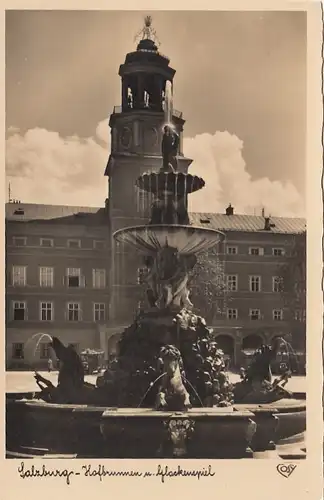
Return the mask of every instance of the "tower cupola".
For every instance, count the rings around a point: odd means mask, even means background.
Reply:
[[[137,46],[136,50],[127,54],[124,62],[119,69],[119,74],[122,80],[122,111],[139,110],[163,111],[164,105],[165,93],[167,82],[172,84],[175,71],[169,65],[169,59],[159,52],[155,32],[151,26],[152,20],[151,16],[146,16],[144,22],[144,27],[138,34],[136,38],[142,37]]]

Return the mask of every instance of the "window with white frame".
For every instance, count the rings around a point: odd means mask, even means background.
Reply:
[[[85,281],[84,276],[81,275],[81,269],[79,268],[67,268],[67,272],[66,281],[67,285],[69,288],[73,288],[84,287],[85,285]]]
[[[227,275],[226,278],[227,287],[227,291],[237,291],[238,285],[238,276],[236,275]]]
[[[273,320],[276,321],[282,321],[283,319],[283,310],[281,309],[277,309],[273,310]]]
[[[14,247],[15,246],[20,246],[18,247],[25,246],[27,242],[27,238],[26,237],[14,236],[12,239]]]
[[[40,358],[42,359],[46,359],[50,358],[50,353],[51,355],[50,348],[51,350],[50,345],[49,343],[41,343],[40,346]]]
[[[99,250],[101,250],[105,248],[105,244],[104,240],[94,240],[93,243],[93,248]]]
[[[264,255],[264,249],[261,247],[249,247],[249,254],[255,256],[259,256]]]
[[[80,303],[72,302],[73,303],[68,303],[67,317],[68,321],[74,322],[75,321],[81,321],[81,310]]]
[[[25,266],[18,266],[14,265],[12,268],[12,282],[13,286],[26,286],[26,274],[27,267]]]
[[[23,321],[27,319],[27,311],[26,302],[22,301],[14,301],[13,304],[13,319],[16,321]]]
[[[54,240],[50,238],[40,238],[40,246],[45,247],[53,247],[54,245]]]
[[[92,270],[93,282],[93,288],[98,288],[96,289],[105,288],[106,286],[106,270],[104,269],[94,269]]]
[[[97,322],[104,322],[105,320],[105,304],[103,303],[94,303],[94,321]]]
[[[228,308],[227,311],[227,319],[232,320],[234,320],[238,319],[238,310],[234,308]]]
[[[54,283],[54,268],[52,267],[40,267],[39,270],[39,278],[40,286],[43,287],[53,287]]]
[[[272,291],[276,293],[278,293],[282,291],[282,278],[277,276],[273,276],[272,279]]]
[[[261,313],[259,309],[250,309],[249,314],[251,320],[260,320],[261,318]]]
[[[43,321],[53,321],[53,303],[51,302],[40,302],[40,320]]]
[[[137,284],[141,284],[145,283],[145,279],[147,276],[148,272],[148,268],[144,267],[141,267],[137,268]]]
[[[67,244],[68,248],[74,249],[79,248],[81,248],[81,240],[77,239],[68,239]]]
[[[236,246],[227,245],[226,250],[227,254],[231,255],[235,255],[238,254],[238,247]]]
[[[261,290],[261,277],[259,276],[254,275],[249,277],[249,281],[250,291],[253,292],[260,292]]]
[[[13,343],[12,346],[12,358],[15,359],[24,359],[24,344],[22,343]]]
[[[284,254],[285,253],[283,248],[279,248],[275,247],[277,248],[272,248],[272,255],[275,256],[283,256]]]
[[[295,312],[294,317],[296,321],[305,321],[306,319],[306,310],[304,309],[296,309]]]

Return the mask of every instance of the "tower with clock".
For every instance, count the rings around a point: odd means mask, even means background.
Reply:
[[[124,227],[147,223],[149,219],[151,202],[148,193],[141,192],[136,186],[136,179],[145,172],[158,171],[162,165],[161,145],[164,125],[170,120],[180,138],[178,157],[178,170],[186,173],[192,160],[183,156],[182,141],[184,121],[182,113],[172,109],[167,109],[168,92],[172,92],[175,70],[170,67],[168,58],[159,52],[155,32],[151,25],[151,18],[147,15],[143,30],[138,34],[141,38],[135,51],[128,53],[123,64],[118,68],[121,79],[121,105],[115,107],[110,117],[109,125],[111,129],[111,151],[105,173],[109,180],[109,214],[111,235],[117,230]],[[138,290],[136,286],[139,264],[139,257],[129,253],[129,249],[116,247],[112,237],[112,271],[110,279],[113,302],[110,308],[110,319],[124,318],[127,311],[134,311],[134,300],[136,304]]]

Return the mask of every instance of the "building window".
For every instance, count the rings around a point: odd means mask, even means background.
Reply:
[[[45,247],[53,247],[54,245],[54,240],[50,238],[40,238],[40,246]]]
[[[259,320],[261,317],[261,313],[259,309],[250,309],[250,311],[249,315],[251,320]]]
[[[93,243],[93,247],[94,249],[101,250],[105,248],[105,242],[102,240],[94,240]]]
[[[282,248],[272,248],[272,255],[275,256],[283,256],[284,254],[284,249]]]
[[[227,246],[226,248],[227,254],[231,255],[235,255],[238,254],[238,247],[236,246]]]
[[[273,320],[276,321],[282,321],[283,319],[283,310],[281,309],[275,309],[277,310],[273,310]]]
[[[50,344],[48,343],[41,343],[40,346],[40,358],[42,359],[46,359],[50,358]]]
[[[141,267],[137,268],[137,284],[141,285],[144,284],[148,273],[148,268],[144,267]]]
[[[296,309],[295,312],[294,317],[296,321],[306,321],[306,310],[302,309]]]
[[[53,319],[53,303],[51,302],[41,302],[40,305],[40,320],[43,321],[52,321]]]
[[[81,269],[79,268],[68,268],[67,271],[67,278],[66,276],[67,281],[67,285],[69,288],[73,288],[84,287],[85,285],[85,281],[84,276],[81,276]]]
[[[94,303],[94,321],[97,322],[104,322],[105,320],[105,304],[103,303]]]
[[[237,275],[227,275],[227,290],[230,291],[237,291],[238,285],[238,279]]]
[[[238,311],[239,310],[230,308],[228,309],[227,310],[227,319],[231,320],[235,320],[238,319]]]
[[[93,288],[105,288],[106,286],[106,270],[104,269],[93,269],[93,273],[92,271],[93,277]]]
[[[13,286],[26,286],[26,266],[16,266],[14,265],[12,269],[12,282]]]
[[[69,239],[67,242],[68,249],[69,248],[74,248],[72,249],[81,248],[81,240],[77,239]]]
[[[73,303],[68,303],[68,321],[81,321],[81,311],[80,304],[78,303]]]
[[[43,287],[53,287],[54,281],[54,268],[52,267],[40,267],[39,270],[39,274],[40,286]]]
[[[260,247],[250,247],[249,250],[249,254],[255,256],[265,255],[264,254],[264,249]]]
[[[15,359],[24,359],[24,344],[22,343],[13,343],[12,346],[12,358]]]
[[[282,291],[282,278],[277,276],[273,276],[275,277],[272,277],[272,291],[276,293],[278,293]]]
[[[261,277],[259,276],[250,276],[250,291],[253,292],[260,292],[261,290]]]
[[[14,246],[20,246],[18,247],[25,246],[26,246],[27,240],[27,238],[25,237],[20,237],[14,236],[12,240]]]
[[[13,302],[13,319],[16,321],[23,321],[27,319],[27,313],[26,302],[15,302],[17,301]]]

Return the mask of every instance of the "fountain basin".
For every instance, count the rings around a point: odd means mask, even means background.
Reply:
[[[101,458],[168,458],[177,456],[184,458],[245,458],[253,456],[253,451],[270,450],[274,443],[297,435],[306,430],[306,407],[305,400],[284,400],[268,405],[237,405],[227,408],[195,408],[185,412],[156,411],[148,408],[111,408],[86,405],[68,405],[46,403],[35,399],[27,399],[35,396],[31,393],[25,395],[26,399],[17,399],[13,394],[7,396],[6,412],[7,424],[7,451],[13,453],[17,456],[32,455],[35,449],[39,455],[42,449],[46,455],[50,454],[71,456]]]
[[[116,231],[113,235],[114,239],[118,242],[132,245],[145,254],[150,253],[155,253],[161,248],[165,246],[173,247],[178,249],[179,253],[186,254],[196,254],[208,250],[224,240],[225,236],[222,232],[211,229],[192,226],[174,225],[157,225],[127,227]]]
[[[274,444],[282,440],[290,439],[294,440],[294,436],[298,436],[306,431],[306,398],[304,393],[295,393],[293,399],[283,399],[272,403],[264,404],[235,404],[235,408],[251,411],[254,415],[254,420],[257,424],[257,430],[253,438],[252,445],[253,450],[258,451],[263,451],[269,449],[274,449]]]

